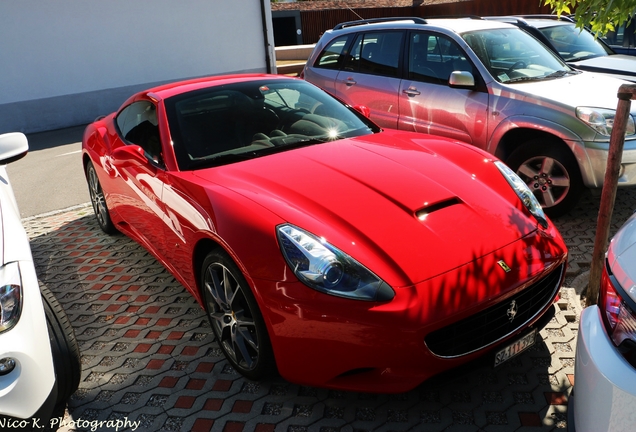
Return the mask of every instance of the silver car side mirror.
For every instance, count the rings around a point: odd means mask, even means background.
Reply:
[[[449,86],[454,87],[475,87],[475,80],[473,76],[470,72],[464,71],[454,71],[450,73],[449,82]]]

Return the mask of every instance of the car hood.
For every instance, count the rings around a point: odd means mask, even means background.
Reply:
[[[608,259],[610,267],[622,288],[627,291],[634,301],[636,301],[636,266],[633,265],[636,261],[636,214],[634,214],[621,228],[613,238],[608,249]]]
[[[579,106],[616,109],[618,102],[617,94],[619,87],[623,84],[632,84],[612,77],[590,72],[582,72],[577,74],[555,79],[549,79],[541,81],[521,82],[507,85],[511,88],[528,93],[534,97],[539,97],[556,103],[574,108]],[[635,112],[636,108],[632,105],[632,112]]]
[[[616,54],[618,55],[601,56],[577,61],[568,62],[571,66],[588,71],[608,74],[612,74],[618,78],[634,81],[636,80],[636,58],[632,56]]]
[[[10,262],[22,260],[30,260],[31,256],[28,239],[21,222],[17,205],[6,170],[4,166],[0,166],[0,263],[4,265]]]
[[[487,155],[468,146],[417,134],[384,132],[377,134],[297,149],[248,161],[196,172],[197,176],[229,188],[257,202],[280,217],[284,221],[306,229],[347,253],[380,275],[387,274],[378,269],[398,271],[414,284],[477,259],[520,239],[537,229],[537,223],[525,211],[515,194]],[[441,154],[453,153],[453,161]],[[424,208],[430,213],[423,217]]]

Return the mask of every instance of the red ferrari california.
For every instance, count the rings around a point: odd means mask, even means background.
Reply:
[[[364,116],[365,107],[348,107],[304,80],[268,75],[237,75],[205,78],[160,86],[131,96],[118,111],[89,124],[83,137],[83,164],[97,221],[105,233],[123,232],[144,246],[192,293],[207,312],[215,338],[233,368],[252,380],[276,372],[294,383],[358,391],[399,392],[409,390],[431,376],[487,354],[495,367],[533,344],[564,279],[567,251],[562,239],[522,180],[493,156],[464,143],[429,135],[381,130]]]

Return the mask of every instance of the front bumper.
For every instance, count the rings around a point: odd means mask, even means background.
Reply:
[[[319,293],[294,280],[279,281],[255,280],[256,289],[267,326],[280,374],[289,381],[306,385],[334,388],[343,390],[392,393],[408,391],[430,377],[481,357],[519,339],[532,327],[541,325],[539,320],[551,309],[565,273],[566,249],[555,229],[552,238],[537,233],[477,259],[461,267],[412,286],[395,288],[396,296],[392,301],[384,303],[367,302],[344,299]],[[535,284],[557,273],[549,293],[536,302],[534,312],[514,322],[508,331],[493,336],[476,347],[465,343],[475,316],[487,324],[501,318],[507,323],[511,317],[506,312],[513,309],[512,300],[519,299],[520,310],[524,310],[521,293],[534,292]],[[441,348],[437,355],[428,344],[427,337],[441,331],[448,335],[459,326],[461,330],[456,345]],[[507,274],[497,264],[500,259],[512,264],[513,270]]]
[[[605,330],[598,306],[590,306],[581,313],[576,349],[575,374],[575,389],[572,407],[574,423],[577,432],[616,431],[632,431],[636,422],[636,370],[622,357],[613,344]],[[569,429],[573,430],[570,424]]]
[[[604,181],[609,151],[609,143],[586,143],[584,151],[586,155],[587,163],[580,164],[583,181],[586,186],[593,188],[601,187]],[[636,140],[631,139],[624,142],[620,173],[618,181],[618,187],[636,185]]]

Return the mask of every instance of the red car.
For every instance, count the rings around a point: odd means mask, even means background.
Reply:
[[[565,273],[567,250],[557,229],[545,216],[534,196],[517,176],[493,156],[467,144],[434,136],[380,129],[363,115],[365,107],[348,107],[311,84],[298,79],[265,75],[236,75],[177,82],[138,93],[126,101],[118,111],[88,125],[83,138],[83,164],[97,220],[106,233],[123,232],[144,246],[192,293],[208,313],[214,335],[233,368],[254,380],[277,371],[287,380],[301,384],[359,391],[400,392],[409,390],[431,376],[488,353],[498,365],[534,343],[537,330],[556,297]]]

